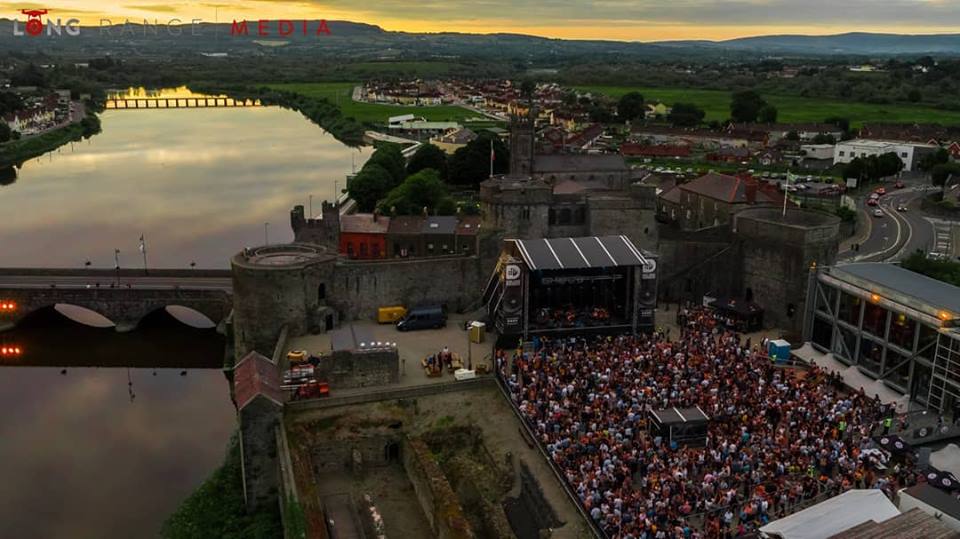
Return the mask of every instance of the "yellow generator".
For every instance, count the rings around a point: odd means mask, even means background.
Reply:
[[[407,309],[402,306],[391,306],[387,307],[382,307],[378,308],[377,317],[378,323],[394,323],[403,318],[407,313]]]

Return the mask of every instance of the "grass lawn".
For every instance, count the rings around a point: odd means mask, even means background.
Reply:
[[[339,105],[342,113],[346,117],[352,117],[361,122],[385,124],[390,116],[394,116],[411,113],[423,117],[429,121],[457,121],[462,123],[469,118],[487,118],[480,114],[462,107],[445,105],[435,106],[409,106],[376,104],[356,102],[352,100],[353,87],[361,83],[343,82],[322,82],[314,83],[269,84],[268,87],[296,92],[309,97],[320,97],[325,98]]]
[[[852,126],[858,127],[867,122],[922,123],[938,123],[946,125],[960,125],[960,112],[941,110],[922,106],[902,105],[883,105],[788,96],[763,95],[765,99],[779,109],[778,121],[787,123],[794,122],[820,122],[831,116],[849,118]],[[730,91],[671,88],[659,88],[604,86],[576,86],[577,90],[606,95],[617,98],[631,91],[639,91],[647,101],[661,101],[671,105],[678,102],[694,103],[706,112],[706,121],[729,119]]]

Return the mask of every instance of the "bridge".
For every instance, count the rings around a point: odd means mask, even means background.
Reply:
[[[144,98],[133,98],[115,97],[106,99],[105,109],[128,110],[143,109],[203,108],[252,107],[262,106],[260,101],[251,99],[237,99],[226,97],[191,97],[169,98],[156,97]]]
[[[152,270],[146,275],[143,270],[123,269],[119,271],[99,269],[7,268],[0,270],[0,328],[11,327],[32,313],[61,304],[79,306],[100,314],[115,324],[117,331],[127,331],[135,328],[144,317],[156,311],[174,306],[184,307],[202,314],[216,325],[222,323],[232,311],[232,283],[229,270]]]

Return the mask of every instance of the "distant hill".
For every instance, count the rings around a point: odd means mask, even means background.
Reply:
[[[752,37],[722,41],[669,41],[648,43],[599,40],[564,40],[518,34],[414,33],[385,30],[379,26],[348,21],[327,21],[331,35],[315,36],[318,21],[307,21],[307,33],[302,33],[301,21],[295,21],[292,34],[279,36],[276,22],[268,22],[269,36],[257,35],[257,21],[248,21],[248,35],[230,35],[231,23],[201,23],[195,34],[188,25],[178,35],[163,26],[145,28],[141,25],[81,28],[81,36],[13,36],[11,19],[0,19],[0,51],[36,52],[82,56],[110,54],[150,57],[217,52],[233,55],[302,54],[350,59],[393,59],[409,57],[454,57],[495,58],[501,61],[557,61],[574,59],[585,61],[632,58],[690,58],[701,56],[747,57],[765,54],[788,54],[806,56],[844,55],[894,55],[943,54],[960,55],[960,34],[915,35],[853,33],[828,36],[782,35]]]
[[[846,33],[826,36],[786,35],[759,36],[720,41],[680,41],[655,43],[656,45],[678,47],[693,47],[773,53],[788,53],[808,55],[871,55],[938,54],[960,55],[960,34],[912,35],[865,33]]]

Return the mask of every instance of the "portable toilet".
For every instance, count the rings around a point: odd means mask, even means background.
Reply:
[[[769,341],[767,351],[769,357],[777,363],[785,363],[790,357],[790,343],[782,339],[778,339]]]

